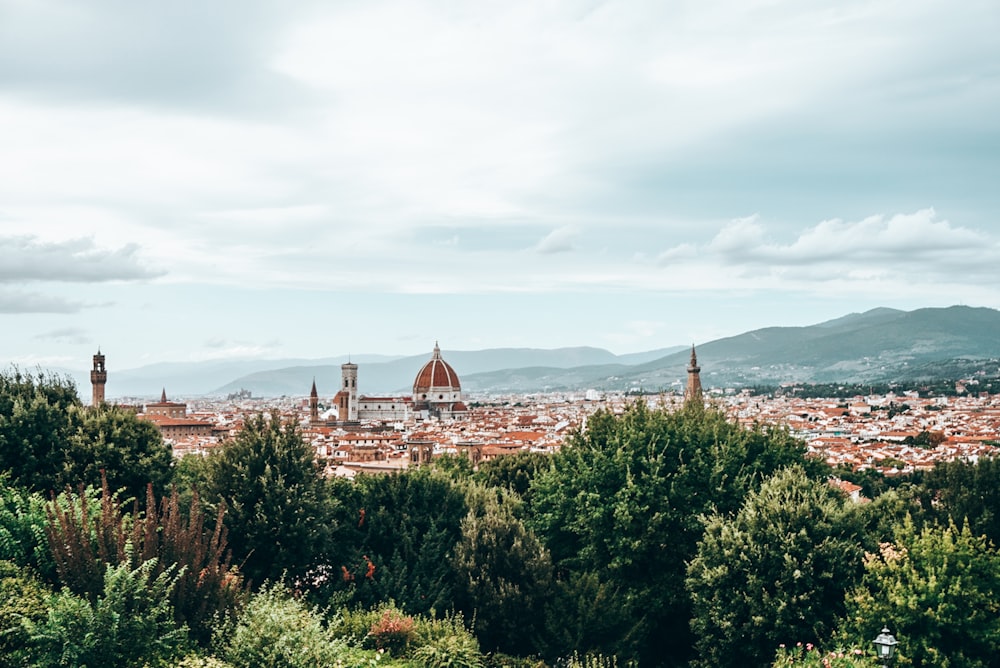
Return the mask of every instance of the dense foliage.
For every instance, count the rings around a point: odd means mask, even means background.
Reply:
[[[606,607],[591,629],[573,617],[590,615],[590,610],[563,610],[559,615],[581,630],[572,647],[554,648],[562,653],[576,649],[603,649],[649,664],[683,664],[689,659],[693,642],[689,627],[691,604],[684,583],[687,562],[693,558],[703,531],[702,516],[710,512],[730,513],[738,509],[746,493],[758,487],[769,474],[783,466],[802,461],[803,447],[784,431],[773,429],[744,429],[726,420],[724,414],[691,406],[677,412],[650,409],[642,402],[632,404],[621,417],[601,412],[591,418],[587,430],[574,436],[563,450],[554,456],[551,469],[538,473],[532,484],[534,499],[529,515],[531,527],[544,539],[561,582],[586,584]],[[580,643],[603,642],[610,638],[610,646],[585,647]]]
[[[241,434],[206,458],[190,457],[174,465],[165,446],[127,410],[82,408],[69,382],[14,372],[0,375],[0,666],[180,666],[186,668],[235,668],[239,666],[468,666],[472,667],[786,665],[872,666],[871,638],[886,624],[900,641],[898,666],[999,666],[1000,646],[999,463],[954,463],[890,484],[875,472],[834,471],[804,455],[804,446],[782,429],[738,426],[718,411],[691,406],[673,412],[636,401],[620,414],[599,412],[556,453],[501,457],[475,468],[462,458],[389,476],[363,475],[353,481],[325,479],[297,424],[267,413],[249,418]],[[873,502],[855,506],[826,481],[832,474],[860,481]]]

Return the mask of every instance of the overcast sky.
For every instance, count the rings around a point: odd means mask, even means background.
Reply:
[[[86,367],[100,345],[112,371],[156,362],[238,357],[324,357],[348,353],[427,354],[438,339],[443,349],[593,345],[624,353],[708,340],[770,325],[804,325],[879,306],[907,309],[955,304],[1000,307],[1000,7],[996,0],[700,0],[411,2],[371,0],[339,2],[0,0],[0,355],[22,366]]]

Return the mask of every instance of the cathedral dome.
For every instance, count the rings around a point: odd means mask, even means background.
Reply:
[[[414,401],[421,401],[436,402],[443,401],[459,401],[461,389],[459,379],[452,367],[442,359],[439,347],[436,343],[431,359],[421,368],[416,377],[413,387]]]

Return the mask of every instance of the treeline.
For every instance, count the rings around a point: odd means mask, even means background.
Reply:
[[[1000,532],[1000,462],[952,463],[892,488],[866,476],[873,502],[857,505],[829,484],[830,468],[805,456],[804,446],[781,428],[739,426],[717,411],[693,407],[670,413],[636,401],[621,415],[599,412],[557,454],[506,456],[472,470],[466,459],[446,458],[431,467],[346,480],[324,478],[298,426],[269,413],[250,417],[240,435],[205,457],[172,461],[168,447],[132,413],[108,406],[84,410],[66,380],[11,372],[0,378],[0,665],[7,666],[426,666],[663,666],[874,665],[870,640],[887,624],[899,640],[899,666],[1000,666],[1000,558],[993,546]]]

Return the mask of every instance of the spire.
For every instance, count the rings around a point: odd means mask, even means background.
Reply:
[[[702,390],[700,378],[700,368],[698,365],[696,353],[694,344],[692,344],[691,352],[690,363],[687,369],[688,377],[685,392],[685,404],[694,403],[700,405],[702,404]]]
[[[438,341],[436,339],[432,357],[432,359],[440,359],[441,357],[441,353]]]
[[[310,395],[310,397],[318,397],[318,395],[315,378],[313,378],[311,390]]]
[[[167,403],[167,396],[165,390],[165,386],[162,390],[160,402],[163,403]]]

